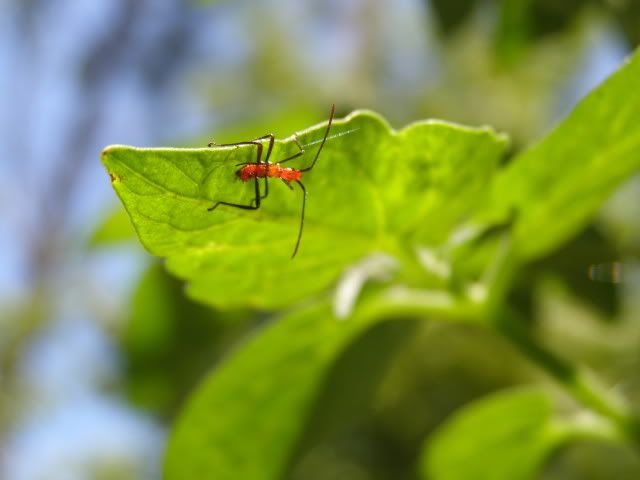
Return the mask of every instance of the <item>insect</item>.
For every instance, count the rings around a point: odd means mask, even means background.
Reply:
[[[281,179],[290,190],[294,189],[291,183],[296,183],[302,191],[302,205],[298,233],[291,259],[296,256],[301,240],[304,224],[307,191],[301,180],[303,174],[312,170],[316,163],[327,139],[335,114],[335,105],[332,105],[328,123],[322,140],[314,158],[309,166],[299,169],[281,166],[284,163],[293,160],[305,154],[305,150],[295,135],[294,140],[299,150],[298,152],[284,159],[274,163],[269,161],[274,144],[275,138],[273,134],[268,134],[250,141],[227,144],[221,144],[209,143],[209,147],[218,146],[223,147],[230,146],[255,145],[257,149],[255,161],[242,163],[235,165],[241,167],[234,173],[244,182],[254,179],[255,198],[248,205],[223,201],[219,201],[207,210],[213,212],[220,204],[246,210],[256,210],[260,208],[262,200],[267,197],[269,192],[268,181],[269,177]],[[263,160],[262,156],[264,147],[262,141],[269,139],[266,154]],[[264,192],[260,190],[259,178],[264,179]]]

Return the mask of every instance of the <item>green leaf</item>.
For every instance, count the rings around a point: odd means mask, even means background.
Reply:
[[[145,271],[135,291],[131,302],[130,313],[119,334],[120,346],[124,359],[124,386],[131,402],[168,417],[182,401],[186,393],[193,388],[201,375],[209,369],[228,347],[230,343],[248,330],[255,322],[250,312],[238,311],[218,312],[188,299],[184,294],[182,283],[170,275],[156,261]]]
[[[328,370],[350,341],[371,325],[376,317],[371,316],[339,321],[332,317],[328,305],[319,305],[295,312],[278,320],[248,342],[215,371],[197,390],[180,415],[170,437],[165,463],[165,479],[170,480],[193,480],[205,478],[258,480],[280,479],[286,470],[296,444],[302,435]]]
[[[450,35],[456,32],[471,16],[474,10],[477,6],[477,0],[433,0],[428,4],[433,10],[434,16],[438,22],[440,29],[444,35]]]
[[[600,231],[592,227],[581,233],[565,245],[548,257],[531,265],[533,272],[529,271],[526,276],[531,278],[541,274],[551,274],[561,279],[568,290],[580,300],[588,304],[603,315],[602,319],[613,319],[615,315],[619,313],[621,292],[620,285],[613,282],[596,282],[587,273],[590,266],[613,262],[621,258],[621,253]],[[533,290],[532,284],[528,289]]]
[[[328,141],[314,170],[305,174],[304,181],[309,193],[304,233],[298,256],[290,260],[300,220],[301,192],[296,188],[293,192],[272,178],[269,196],[258,211],[249,211],[223,206],[210,213],[206,209],[219,200],[248,204],[253,197],[253,183],[240,183],[234,173],[238,163],[255,161],[255,146],[190,149],[143,149],[121,146],[108,147],[103,153],[102,160],[144,246],[153,254],[167,258],[167,269],[189,281],[188,291],[196,298],[217,306],[252,305],[264,308],[277,308],[324,291],[334,283],[349,264],[374,252],[386,252],[403,260],[414,244],[438,244],[444,241],[455,226],[474,211],[506,146],[506,140],[488,128],[469,128],[437,121],[418,122],[396,133],[377,114],[360,110],[333,124]],[[301,144],[310,145],[308,154],[290,166],[302,167],[309,164],[325,131],[326,122],[298,134]],[[275,146],[271,160],[282,159],[298,151],[292,136]],[[415,261],[403,262],[405,276],[415,275]]]
[[[558,127],[538,143],[522,153],[497,177],[492,190],[492,213],[503,219],[515,213],[514,246],[524,260],[544,256],[584,228],[591,217],[618,185],[640,168],[640,91],[637,87],[640,76],[640,52],[637,52],[625,65],[587,96]]]
[[[531,479],[541,466],[545,458],[563,436],[555,434],[550,422],[551,406],[548,397],[540,391],[529,389],[517,389],[492,395],[474,402],[454,415],[428,440],[421,460],[423,477],[436,480],[522,480]]]
[[[504,66],[512,66],[522,59],[531,41],[532,20],[531,11],[533,4],[532,0],[513,0],[508,2],[501,2],[499,9],[499,19],[495,33],[495,48],[497,60]]]
[[[170,480],[187,480],[208,477],[219,479],[275,480],[282,478],[299,446],[322,430],[310,416],[318,414],[318,400],[329,404],[331,395],[322,397],[326,384],[336,387],[349,380],[349,371],[332,376],[331,372],[338,361],[365,361],[355,356],[343,356],[344,352],[367,331],[387,319],[402,319],[429,318],[446,321],[468,316],[465,303],[459,306],[425,295],[414,295],[392,287],[368,296],[348,320],[337,320],[326,303],[315,304],[278,318],[239,348],[218,367],[196,390],[180,414],[171,433],[165,460],[165,479]],[[379,357],[384,357],[410,329],[386,329],[386,343],[380,347]],[[364,391],[370,387],[366,385],[375,379],[370,371],[356,381]],[[384,358],[366,362],[367,367],[380,368]],[[344,401],[348,409],[353,398]]]
[[[89,246],[96,247],[132,241],[137,238],[130,219],[125,210],[121,206],[112,211],[107,216],[97,227],[89,240]]]

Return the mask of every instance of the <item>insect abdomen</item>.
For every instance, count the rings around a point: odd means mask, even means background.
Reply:
[[[292,181],[299,180],[302,176],[302,172],[299,170],[291,168],[281,167],[279,164],[249,163],[236,172],[237,176],[243,181],[247,181],[253,178],[257,177],[261,178],[268,177],[280,178],[286,181]]]
[[[278,177],[286,181],[295,181],[299,180],[302,176],[302,172],[299,170],[291,168],[281,168]]]

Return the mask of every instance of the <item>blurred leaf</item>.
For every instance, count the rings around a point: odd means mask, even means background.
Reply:
[[[540,475],[539,480],[636,480],[640,478],[640,458],[635,449],[622,445],[599,441],[583,441],[571,443],[555,454],[545,467],[544,474]]]
[[[531,17],[532,15],[531,23],[533,27],[532,31],[534,38],[538,38],[547,35],[560,33],[568,29],[571,23],[576,20],[583,10],[583,8],[593,1],[589,0],[563,0],[561,3],[556,0],[532,0]],[[505,4],[513,0],[505,0]]]
[[[109,213],[106,217],[97,227],[93,233],[89,241],[89,245],[93,247],[102,246],[116,243],[132,241],[136,239],[136,235],[130,219],[124,208],[118,207]]]
[[[377,323],[349,344],[336,359],[332,367],[324,376],[322,389],[314,404],[313,410],[301,441],[300,450],[311,448],[322,442],[341,434],[367,419],[372,413],[372,404],[377,389],[389,365],[401,349],[406,348],[408,343],[415,334],[418,326],[424,325],[421,320],[399,320]]]
[[[510,301],[525,318],[532,319],[537,318],[536,287],[541,277],[552,276],[562,281],[564,286],[579,300],[598,310],[603,320],[612,320],[620,310],[620,286],[613,282],[598,282],[591,278],[589,274],[590,265],[606,264],[620,258],[620,252],[596,227],[590,226],[585,230],[551,255],[529,265],[520,273],[510,294]]]
[[[220,313],[193,302],[185,297],[181,282],[167,274],[160,264],[155,263],[145,272],[133,296],[130,316],[124,324],[120,339],[125,365],[125,387],[129,397],[134,403],[164,416],[170,416],[188,391],[194,387],[198,378],[220,357],[229,344],[252,325],[250,312],[238,311]]]
[[[437,480],[523,480],[532,479],[549,453],[557,444],[559,438],[550,427],[551,406],[546,394],[536,390],[518,389],[498,393],[471,403],[457,413],[435,432],[426,445],[422,458],[422,477]]]
[[[168,270],[189,281],[189,293],[195,298],[218,306],[253,305],[268,308],[281,307],[327,289],[350,263],[375,252],[387,252],[403,260],[414,242],[438,244],[444,241],[454,227],[475,208],[506,145],[506,140],[487,128],[474,129],[436,121],[418,122],[396,133],[375,113],[356,112],[343,120],[336,120],[330,135],[342,135],[329,140],[316,167],[304,180],[309,194],[304,235],[298,256],[290,261],[300,219],[301,191],[292,192],[279,183],[272,182],[269,197],[257,212],[221,206],[214,212],[206,211],[215,201],[222,200],[247,204],[253,199],[253,183],[241,184],[235,176],[236,164],[255,159],[255,147],[200,149],[141,149],[119,146],[108,147],[103,153],[102,159],[145,247],[153,254],[166,257]],[[326,130],[324,123],[298,134],[303,145],[317,144]],[[272,159],[284,158],[297,151],[291,137],[275,145]],[[404,263],[406,276],[421,275],[412,261]],[[306,156],[297,166],[309,165],[310,155]]]
[[[640,72],[640,53],[636,53],[627,63],[587,96],[558,127],[538,143],[516,157],[510,165],[498,175],[492,189],[492,213],[503,220],[515,214],[514,245],[524,259],[538,258],[550,252],[586,226],[590,218],[617,186],[640,168],[640,124],[637,120],[640,110],[640,90],[636,88]]]
[[[611,9],[623,32],[629,44],[634,47],[638,46],[640,43],[640,1],[609,1],[605,2],[607,7]]]
[[[278,319],[242,346],[212,373],[195,392],[179,416],[171,434],[165,461],[165,473],[168,480],[185,480],[202,478],[203,473],[217,479],[233,478],[274,480],[282,478],[302,442],[309,441],[323,430],[312,419],[313,414],[322,417],[322,408],[318,408],[318,401],[330,401],[334,392],[327,393],[325,386],[334,387],[348,381],[349,372],[336,371],[337,362],[344,361],[349,365],[367,361],[356,352],[345,350],[358,340],[356,347],[363,345],[362,334],[386,319],[412,319],[418,315],[436,320],[449,320],[453,306],[441,304],[440,299],[421,296],[418,306],[401,307],[397,289],[369,296],[348,320],[336,320],[327,303],[316,304],[290,313]],[[386,362],[386,356],[411,329],[409,328],[383,328],[364,339],[364,346],[370,341],[371,346],[382,338],[375,333],[386,332],[387,339],[378,358],[373,362],[367,362],[367,368],[382,368]],[[366,372],[359,381],[364,389],[371,388],[379,372]],[[353,408],[352,399],[345,399],[340,408]]]
[[[332,316],[328,305],[323,304],[295,312],[279,319],[247,343],[215,371],[196,391],[180,415],[170,437],[165,463],[165,475],[168,480],[187,480],[204,478],[257,480],[282,478],[311,413],[327,373],[347,344],[373,323],[375,316],[352,318],[347,321],[336,321]]]
[[[433,10],[439,26],[444,35],[449,35],[453,33],[470,17],[478,2],[475,0],[431,0],[429,3]]]
[[[531,12],[532,0],[510,0],[501,2],[498,25],[496,31],[496,54],[498,59],[502,64],[509,65],[514,63],[521,59],[524,52],[525,52],[531,37]]]
[[[583,302],[587,303],[604,315],[611,317],[618,313],[620,305],[620,286],[612,282],[595,282],[588,274],[590,265],[612,262],[620,259],[620,252],[596,229],[592,227],[585,231],[548,257],[534,266],[535,270],[552,273],[560,277],[572,293]]]

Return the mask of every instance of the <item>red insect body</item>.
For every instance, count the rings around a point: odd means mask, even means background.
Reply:
[[[302,176],[303,172],[297,169],[284,167],[277,163],[248,163],[238,170],[236,174],[241,180],[245,182],[253,178],[273,177],[282,179],[288,182],[299,180]]]

